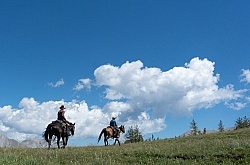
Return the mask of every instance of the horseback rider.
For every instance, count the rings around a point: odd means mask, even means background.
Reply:
[[[118,127],[116,121],[115,122],[116,117],[112,117],[112,120],[110,122],[110,126],[114,132],[114,137],[116,137],[118,133]]]
[[[60,108],[59,112],[58,110],[57,120],[59,120],[62,125],[64,132],[67,133],[68,137],[69,136],[71,135],[69,129],[68,130],[68,125],[71,124],[67,119],[66,121],[65,115],[64,117],[66,107],[65,109],[64,105],[63,104]]]

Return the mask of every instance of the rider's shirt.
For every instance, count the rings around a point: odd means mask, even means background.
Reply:
[[[57,120],[67,121],[66,120],[65,116],[64,118],[65,111],[61,109],[61,110],[58,111],[58,116]]]
[[[110,126],[117,127],[116,121],[115,120],[111,120],[110,122]]]

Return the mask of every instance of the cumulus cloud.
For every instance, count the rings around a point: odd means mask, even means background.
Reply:
[[[116,115],[118,124],[123,124],[127,127],[134,125],[138,125],[143,134],[157,132],[163,130],[167,125],[165,118],[167,114],[178,115],[189,115],[195,110],[213,107],[217,104],[223,103],[230,108],[238,110],[245,107],[247,103],[242,103],[241,100],[244,96],[245,90],[235,90],[233,85],[228,85],[224,87],[219,87],[218,84],[220,78],[219,74],[214,73],[214,63],[206,59],[193,58],[190,62],[178,67],[175,67],[167,71],[163,71],[159,68],[152,67],[152,68],[145,67],[141,61],[127,62],[120,66],[114,66],[109,64],[98,67],[94,72],[95,80],[85,79],[80,79],[74,89],[78,91],[84,88],[90,89],[92,85],[104,88],[104,96],[108,102],[102,107],[95,105],[88,106],[87,102],[74,100],[67,102],[63,100],[57,101],[49,101],[40,103],[33,98],[23,98],[20,102],[18,108],[13,108],[9,106],[0,107],[0,132],[4,133],[13,138],[22,140],[26,137],[41,135],[47,125],[52,121],[56,119],[59,108],[62,104],[66,106],[66,118],[70,121],[76,123],[76,132],[75,137],[84,138],[94,137],[95,139],[99,134],[101,129],[107,126],[111,117]],[[247,72],[243,72],[246,78]]]
[[[53,121],[56,120],[58,111],[60,106],[63,105],[67,107],[65,117],[70,121],[76,124],[77,131],[75,137],[96,137],[101,129],[106,126],[110,119],[110,115],[103,113],[100,108],[97,107],[90,109],[85,101],[77,102],[78,101],[64,102],[63,100],[59,101],[50,101],[41,103],[37,102],[34,98],[24,98],[20,101],[18,109],[9,106],[5,106],[0,108],[0,126],[1,128],[0,132],[6,135],[11,138],[21,141],[27,138],[37,136],[41,137],[43,132],[48,124]]]
[[[189,114],[194,110],[204,108],[208,108],[225,101],[243,97],[244,90],[234,90],[233,85],[230,85],[220,88],[217,84],[221,75],[214,73],[214,63],[206,59],[199,59],[198,57],[192,59],[190,62],[180,67],[175,67],[167,71],[163,71],[158,68],[151,68],[143,67],[143,63],[141,61],[127,62],[119,67],[113,66],[109,64],[101,66],[95,70],[94,75],[96,80],[96,84],[100,86],[106,86],[105,97],[110,100],[118,100],[125,99],[127,104],[131,107],[130,111],[139,114],[150,108],[154,118],[166,117],[164,116],[169,113],[176,115],[184,115]],[[122,112],[125,113],[131,114],[131,112]]]
[[[241,79],[242,77],[241,82],[243,82],[250,83],[250,71],[248,68],[247,70],[243,69],[242,70]]]
[[[64,80],[62,79],[54,83],[51,82],[47,84],[50,86],[53,87],[57,88],[55,87],[59,87],[63,85],[64,85]]]

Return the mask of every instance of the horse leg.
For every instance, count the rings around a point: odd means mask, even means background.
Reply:
[[[58,148],[60,148],[59,141],[60,143],[60,138],[61,138],[59,134],[57,137],[57,144]]]
[[[49,139],[48,144],[48,149],[50,149],[51,143],[51,139]]]
[[[67,146],[68,140],[68,136],[66,136],[65,146]]]
[[[52,137],[54,135],[50,134],[49,135],[48,147],[50,150],[51,145]]]
[[[104,139],[104,143],[106,147],[107,146],[105,137]]]
[[[117,140],[120,147],[120,142],[118,138]]]
[[[63,148],[65,148],[67,144],[68,139],[67,135],[66,137],[62,136],[63,142]]]
[[[114,146],[116,143],[117,141],[120,147],[120,143],[119,139],[115,139]]]
[[[64,140],[64,136],[61,136],[62,141],[63,145],[61,148],[64,148],[64,142],[65,144]]]
[[[104,143],[106,147],[108,144],[108,140],[105,136],[104,139]]]

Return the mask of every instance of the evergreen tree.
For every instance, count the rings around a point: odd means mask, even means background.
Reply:
[[[134,143],[143,141],[143,138],[139,129],[138,125],[133,126],[129,127],[128,131],[126,132],[125,137],[127,140],[126,139],[127,143],[129,141],[130,143]]]
[[[190,126],[192,133],[192,135],[197,135],[198,133],[198,128],[197,124],[194,119],[193,119],[191,123],[190,122]]]
[[[250,121],[245,115],[244,118],[239,117],[236,121],[235,124],[235,128],[237,129],[246,128],[250,127]]]
[[[222,121],[220,119],[219,125],[218,123],[218,128],[219,132],[223,132],[224,130],[224,126]]]
[[[156,140],[155,139],[153,133],[152,136],[152,141]]]
[[[243,120],[240,116],[236,121],[235,126],[236,130],[237,129],[245,128],[243,126]]]
[[[160,140],[160,138],[158,136],[156,139],[152,133],[151,138],[150,136],[147,140],[146,138],[145,141],[151,141]]]
[[[245,116],[244,115],[243,122],[243,126],[244,128],[248,128],[250,125],[250,120]]]

